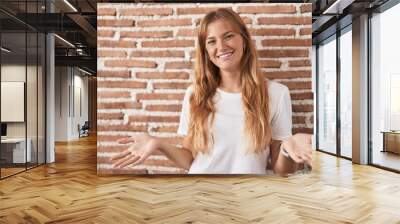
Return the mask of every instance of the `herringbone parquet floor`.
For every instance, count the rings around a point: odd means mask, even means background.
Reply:
[[[0,181],[0,223],[211,223],[362,223],[400,223],[400,175],[367,166],[352,165],[350,161],[339,159],[319,152],[315,152],[314,171],[310,174],[302,174],[286,178],[271,176],[113,176],[98,177],[96,173],[96,140],[94,136],[80,141],[57,145],[56,163],[40,167],[7,179]]]

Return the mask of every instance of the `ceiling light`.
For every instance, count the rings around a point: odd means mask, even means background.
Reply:
[[[60,36],[56,34],[54,34],[55,36],[56,37],[68,45],[74,48],[75,48],[75,45],[74,45],[70,42]]]
[[[1,47],[1,49],[0,47],[1,51],[3,51],[7,53],[10,53],[12,51],[4,47]]]
[[[78,12],[78,10],[69,2],[67,1],[69,0],[64,0],[64,1],[73,11]]]

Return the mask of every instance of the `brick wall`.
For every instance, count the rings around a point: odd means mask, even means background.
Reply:
[[[176,134],[184,91],[190,84],[190,77],[192,70],[195,42],[195,26],[208,10],[220,7],[230,7],[241,15],[254,38],[260,58],[260,63],[265,76],[287,85],[291,92],[293,108],[293,132],[303,132],[312,133],[313,123],[313,97],[311,79],[311,4],[277,4],[255,3],[231,4],[120,4],[100,3],[98,7],[98,154],[98,174],[127,173],[180,173],[184,172],[158,152],[141,166],[121,170],[111,169],[108,157],[127,147],[115,142],[119,138],[139,132],[145,132],[165,138],[174,143],[179,141]]]

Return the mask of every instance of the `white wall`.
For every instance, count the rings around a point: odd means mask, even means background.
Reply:
[[[55,127],[56,131],[55,136],[55,141],[67,141],[79,138],[78,128],[78,124],[83,125],[88,119],[88,78],[84,76],[80,71],[75,68],[67,67],[56,67],[55,76],[56,81],[55,86],[56,86],[55,97]],[[81,104],[81,114],[79,111],[79,107]]]
[[[32,66],[27,66],[27,68],[23,65],[13,64],[7,65],[1,65],[1,81],[20,82],[26,82],[25,77],[26,75],[26,68],[29,75],[34,72],[36,75],[36,67]],[[7,137],[25,137],[25,122],[7,122]],[[27,97],[28,97],[27,102],[28,103],[34,102],[33,98],[37,99],[36,98],[36,89],[28,88]],[[36,113],[34,114],[28,113],[28,121],[30,122],[34,120],[36,121]],[[30,79],[30,85],[36,85],[36,81],[32,82]],[[32,107],[34,106],[36,109],[36,103],[33,105],[29,105]],[[28,125],[28,128],[33,127],[33,125]],[[1,108],[2,110],[6,110],[8,108]],[[29,90],[35,91],[31,93]],[[29,129],[28,131],[28,138],[29,136]]]

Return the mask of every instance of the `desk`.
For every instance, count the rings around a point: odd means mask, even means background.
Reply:
[[[7,161],[5,162],[12,163],[20,163],[31,162],[31,146],[32,142],[30,138],[27,139],[28,144],[26,145],[28,146],[25,153],[25,138],[7,138],[5,139],[1,139],[1,156]],[[26,160],[27,157],[27,162]]]
[[[400,154],[400,131],[384,131],[380,133],[383,133],[383,151],[381,152],[390,152],[398,154]]]

